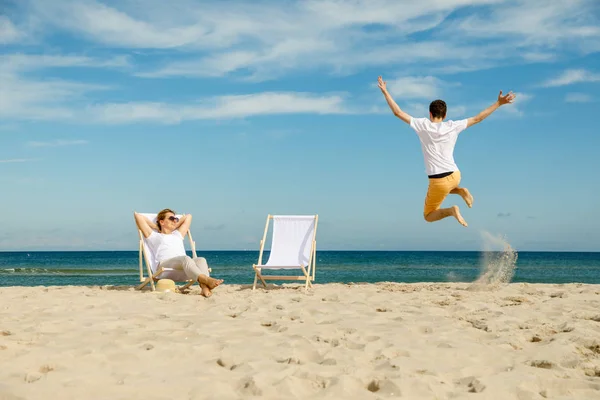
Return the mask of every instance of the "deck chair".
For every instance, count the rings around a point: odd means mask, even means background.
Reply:
[[[259,278],[265,288],[267,287],[266,280],[300,280],[305,281],[305,290],[312,287],[312,283],[315,279],[316,255],[316,236],[318,220],[318,215],[268,215],[262,240],[260,242],[260,251],[258,261],[253,267],[255,274],[253,289],[254,291]],[[273,227],[271,247],[268,261],[262,265],[262,258],[271,219],[273,222]],[[283,275],[263,275],[264,270],[279,270],[281,269],[289,270],[294,269],[301,269],[303,276]]]
[[[148,244],[142,232],[138,229],[139,239],[139,271],[141,284],[136,287],[137,291],[142,289],[150,283],[152,291],[155,291],[155,281],[162,279],[171,279],[176,282],[185,282],[185,284],[177,288],[181,291],[188,288],[196,282],[187,278],[184,271],[166,268],[158,268],[158,263],[152,250]],[[195,246],[190,230],[188,230],[188,235],[193,258],[197,258]],[[156,223],[156,213],[140,213],[154,223]],[[147,277],[144,277],[143,264],[145,260]],[[180,219],[183,215],[175,215]]]

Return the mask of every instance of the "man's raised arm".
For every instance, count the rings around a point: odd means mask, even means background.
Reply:
[[[490,115],[497,109],[501,106],[505,104],[509,104],[513,102],[516,96],[511,92],[504,96],[502,94],[501,90],[498,96],[498,100],[493,104],[481,112],[477,115],[468,119],[467,127],[472,126],[482,121]]]
[[[387,90],[386,85],[386,81],[385,83],[380,75],[378,78],[378,86],[382,92],[388,104],[394,115],[402,120],[407,123],[410,124],[412,117],[407,113],[400,109],[400,108],[396,103]]]

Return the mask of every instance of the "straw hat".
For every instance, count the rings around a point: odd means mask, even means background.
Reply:
[[[161,292],[176,292],[176,288],[175,283],[173,280],[169,279],[160,279],[156,284],[156,291]]]

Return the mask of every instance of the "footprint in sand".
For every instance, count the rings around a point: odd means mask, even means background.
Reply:
[[[262,321],[261,326],[269,328],[274,331],[279,333],[280,332],[284,332],[288,330],[288,327],[283,326],[277,323],[278,322],[266,321],[268,322],[263,322]]]
[[[221,358],[219,358],[216,363],[221,367],[226,368],[230,370],[232,370],[236,369],[239,365],[236,364],[227,360],[225,360]]]
[[[533,367],[545,369],[551,369],[554,367],[554,363],[550,362],[552,361],[542,360],[534,360],[529,362],[529,365]]]
[[[365,344],[357,343],[350,341],[345,341],[344,346],[349,349],[354,350],[363,350],[366,346]]]
[[[45,364],[46,365],[42,365],[39,370],[40,373],[47,374],[47,373],[55,370],[55,368],[53,365]]]
[[[325,359],[321,362],[318,364],[323,365],[332,366],[337,365],[337,361],[335,359],[329,358],[327,359]]]
[[[301,360],[295,357],[286,357],[288,358],[277,359],[276,362],[282,364],[294,364],[301,365],[305,363],[301,361]]]
[[[396,384],[391,381],[387,380],[379,381],[381,380],[372,380],[366,387],[367,390],[373,393],[375,393],[397,397],[402,396],[400,388]]]
[[[240,391],[245,395],[257,396],[261,396],[262,395],[262,391],[258,386],[252,377],[248,380],[242,381],[240,387]]]
[[[321,342],[329,344],[333,347],[338,347],[340,343],[338,339],[333,338],[333,339],[321,337],[319,336],[315,336],[313,339],[317,342]]]
[[[482,392],[485,388],[485,384],[484,386],[479,380],[472,376],[464,378],[455,381],[458,385],[462,386],[466,386],[468,392],[473,393],[478,393]]]
[[[24,381],[27,383],[32,383],[37,381],[41,379],[42,377],[42,375],[35,373],[27,373],[24,377]]]
[[[431,333],[433,332],[433,328],[428,326],[421,326],[423,327],[419,327],[419,329],[420,333],[427,334]]]

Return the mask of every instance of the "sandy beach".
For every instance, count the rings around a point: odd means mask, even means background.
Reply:
[[[0,399],[225,399],[268,398],[387,399],[397,397],[412,399],[600,399],[600,285],[512,284],[493,289],[484,287],[475,290],[468,284],[382,284],[317,284],[308,294],[294,285],[252,292],[248,286],[222,285],[209,300],[200,297],[196,288],[187,294],[139,292],[123,287],[0,287]]]

